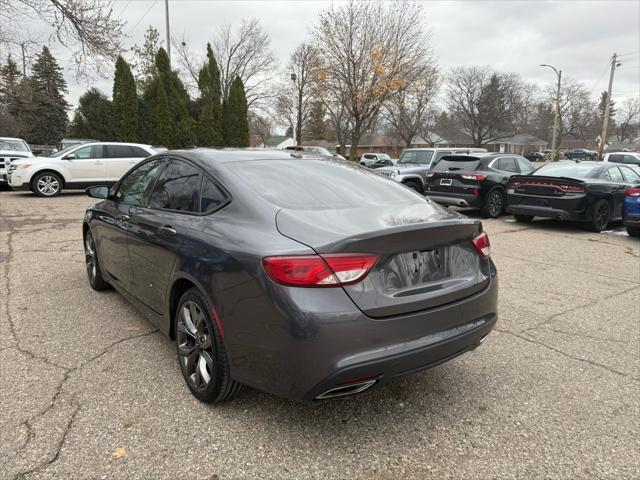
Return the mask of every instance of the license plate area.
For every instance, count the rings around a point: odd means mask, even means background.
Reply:
[[[448,178],[442,178],[440,181],[440,185],[443,186],[451,186],[452,184],[452,179]]]

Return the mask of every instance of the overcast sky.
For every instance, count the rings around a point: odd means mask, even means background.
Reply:
[[[578,79],[596,96],[607,87],[609,58],[616,51],[623,65],[616,70],[614,85],[614,99],[640,95],[640,1],[512,1],[477,2],[427,1],[423,3],[423,17],[415,20],[423,22],[432,30],[433,48],[441,68],[446,72],[450,67],[466,65],[490,65],[499,70],[519,73],[526,79],[543,85],[555,81],[553,71],[537,66],[541,63],[552,64],[563,71],[563,75]],[[170,0],[171,31],[174,38],[186,33],[192,45],[203,48],[217,26],[227,23],[236,24],[244,18],[258,18],[271,37],[273,53],[284,64],[293,48],[305,39],[319,12],[331,3],[326,1],[212,1]],[[127,22],[124,30],[128,35],[125,45],[141,44],[144,33],[149,25],[154,25],[164,38],[164,0],[114,0],[114,13]],[[71,103],[75,106],[78,96],[92,84],[111,95],[112,79],[104,79],[78,83],[70,71],[67,75]],[[54,48],[63,64],[69,56],[59,48]]]

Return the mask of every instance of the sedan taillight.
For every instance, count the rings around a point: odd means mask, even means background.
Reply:
[[[280,256],[264,258],[262,262],[264,270],[273,281],[282,285],[300,287],[334,287],[352,284],[361,281],[371,270],[377,259],[377,255],[367,254],[326,254],[324,255]]]
[[[632,189],[627,189],[624,191],[624,195],[627,196],[636,197],[640,197],[640,188],[630,188]]]
[[[473,239],[472,242],[477,252],[479,253],[480,257],[484,259],[489,258],[490,254],[490,243],[488,235],[484,232]]]

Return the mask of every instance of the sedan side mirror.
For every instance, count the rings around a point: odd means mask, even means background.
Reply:
[[[93,198],[104,199],[108,198],[110,188],[107,186],[94,186],[86,189],[87,195]]]
[[[63,158],[66,160],[72,160],[76,158],[75,154],[71,153],[67,155]]]

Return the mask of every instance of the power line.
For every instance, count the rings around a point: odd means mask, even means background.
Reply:
[[[601,81],[605,73],[611,62],[611,60],[607,60],[607,61],[603,66],[599,74],[598,78],[594,83],[591,88],[589,94],[589,96],[591,96],[598,83]]]
[[[128,0],[124,6],[120,11],[117,16],[120,17],[129,5],[130,4],[132,0]]]
[[[157,4],[158,0],[155,0],[147,10],[142,16],[136,23],[129,31],[127,34],[128,35],[136,28],[151,10],[156,4]]]

